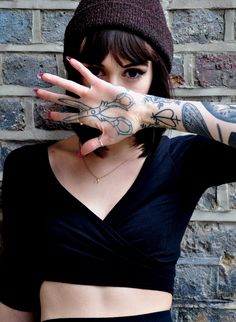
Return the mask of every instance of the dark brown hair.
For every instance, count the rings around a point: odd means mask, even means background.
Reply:
[[[111,53],[115,60],[121,65],[120,59],[124,59],[138,64],[142,64],[148,61],[152,61],[153,71],[153,79],[148,94],[168,98],[170,98],[170,83],[169,74],[162,59],[154,49],[141,38],[132,33],[118,30],[99,30],[87,34],[82,43],[77,44],[77,48],[71,48],[67,51],[68,46],[65,46],[64,57],[64,62],[68,79],[81,83],[81,78],[79,73],[74,69],[70,65],[66,59],[67,54],[69,56],[73,55],[73,57],[84,63],[91,64],[100,64],[108,54]],[[142,145],[143,152],[142,152],[141,156],[145,156],[153,153],[158,145],[162,135],[165,129],[161,128],[148,127],[141,130],[134,134],[136,145]],[[91,138],[99,136],[101,134],[99,130],[86,126],[75,125],[73,128],[83,142]],[[77,42],[75,38],[73,42]]]

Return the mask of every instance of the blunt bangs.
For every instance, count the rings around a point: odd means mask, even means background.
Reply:
[[[153,61],[159,59],[159,57],[153,49],[144,40],[137,36],[128,32],[117,30],[101,30],[94,33],[88,34],[85,38],[81,45],[80,52],[80,59],[83,63],[94,64],[98,64],[102,62],[109,53],[114,57],[118,64],[122,66],[121,59],[127,60],[137,64],[142,64],[148,61]]]

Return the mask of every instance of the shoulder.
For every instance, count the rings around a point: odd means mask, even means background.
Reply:
[[[181,134],[173,137],[169,137],[165,136],[161,142],[158,150],[156,155],[161,154],[166,161],[170,159],[176,167],[177,163],[181,164],[185,164],[186,162],[195,163],[199,163],[199,158],[201,155],[201,160],[204,161],[208,160],[209,161],[214,160],[215,156],[221,153],[221,157],[225,159],[225,155],[229,154],[232,155],[236,155],[236,150],[226,145],[212,139],[197,135],[193,134]]]
[[[34,144],[30,144],[24,145],[11,151],[7,156],[4,162],[3,167],[3,182],[12,182],[10,180],[23,182],[26,178],[30,178],[32,174],[36,174],[35,170],[36,168],[39,173],[39,169],[43,169],[45,164],[47,164],[48,156],[47,149],[50,143],[38,143]]]
[[[164,135],[160,142],[160,143],[157,150],[158,153],[171,154],[171,155],[177,153],[182,152],[186,150],[191,146],[195,143],[194,142],[199,140],[199,136],[191,134],[177,135],[179,134],[172,136],[170,136]]]
[[[8,158],[12,159],[17,158],[21,158],[33,155],[39,151],[42,151],[42,149],[47,148],[45,147],[49,145],[49,143],[38,143],[34,144],[27,144],[13,150],[9,153]]]
[[[163,137],[162,148],[166,149],[170,153],[177,153],[181,152],[183,153],[191,150],[198,149],[202,149],[206,147],[212,146],[213,147],[222,146],[223,144],[214,140],[197,135],[193,134],[182,134],[178,135],[171,137],[167,136]]]
[[[40,156],[46,152],[48,147],[51,143],[45,142],[41,143],[31,144],[28,144],[24,145],[11,151],[7,156],[4,163],[4,167],[5,167],[12,164],[18,164],[18,166],[22,166],[24,164],[28,164],[32,162],[32,160],[37,160]]]
[[[24,145],[11,151],[7,156],[4,163],[3,167],[2,188],[2,195],[5,201],[11,196],[13,195],[18,198],[24,194],[27,187],[27,193],[33,193],[33,190],[30,188],[37,180],[38,182],[47,167],[48,156],[47,151],[48,143],[38,143],[36,144],[30,144]]]

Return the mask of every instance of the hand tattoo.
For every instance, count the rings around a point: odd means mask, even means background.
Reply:
[[[97,118],[100,122],[107,122],[116,130],[118,135],[131,135],[133,132],[133,127],[131,122],[126,117],[122,116],[109,116],[105,114],[110,110],[115,108],[120,109],[127,111],[134,105],[134,100],[132,96],[125,92],[118,95],[114,100],[110,102],[106,101],[102,101],[98,107],[93,108],[81,102],[80,103],[80,99],[66,99],[62,98],[58,101],[69,106],[79,108],[79,114],[68,117],[63,120],[63,121],[68,123],[73,121],[77,121],[79,119],[77,118],[93,117]]]

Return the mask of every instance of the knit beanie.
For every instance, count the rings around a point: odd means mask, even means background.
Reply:
[[[139,36],[149,43],[157,52],[161,56],[169,73],[171,71],[173,55],[173,43],[171,34],[168,28],[163,9],[159,0],[81,0],[74,14],[65,31],[64,48],[64,54],[66,55],[73,54],[73,48],[78,41],[81,41],[88,32],[95,31],[102,29],[116,29],[130,32]]]

